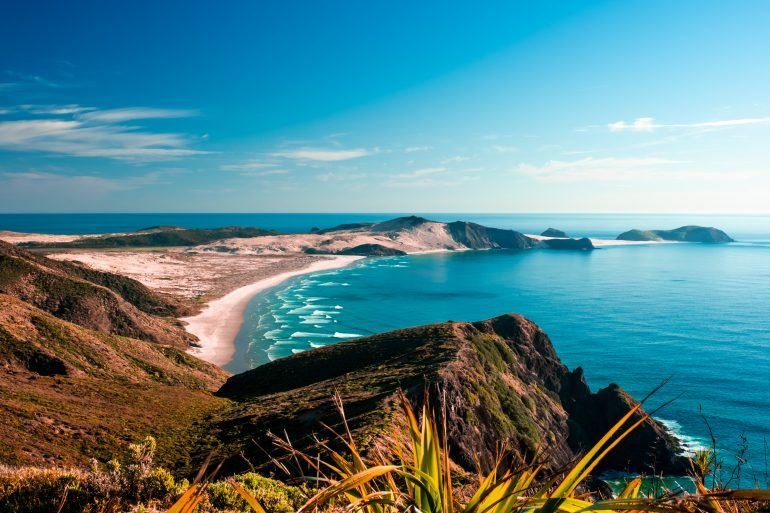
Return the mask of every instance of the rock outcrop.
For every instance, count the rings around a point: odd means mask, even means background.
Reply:
[[[569,238],[569,237],[564,231],[549,227],[548,229],[541,233],[541,236],[559,238]]]
[[[578,453],[593,444],[630,407],[632,399],[615,384],[592,394],[585,382],[580,369],[570,372],[560,361],[547,335],[529,320],[517,315],[505,315],[477,323],[449,322],[389,332],[304,352],[229,378],[217,394],[237,403],[212,426],[224,452],[235,456],[242,451],[253,464],[264,460],[265,456],[257,447],[270,447],[267,432],[287,433],[297,447],[309,448],[315,443],[314,432],[324,436],[321,422],[334,426],[340,422],[330,397],[336,390],[341,394],[352,432],[365,447],[375,447],[380,436],[398,421],[397,390],[402,388],[412,400],[421,401],[425,389],[442,391],[431,395],[436,407],[446,407],[448,433],[453,460],[469,470],[477,463],[489,470],[500,443],[508,444],[517,463],[540,454],[551,469],[569,463]],[[680,446],[657,421],[648,420],[615,450],[614,457],[606,461],[603,469],[643,471],[660,470],[673,473],[685,471],[685,460],[677,455]],[[234,457],[229,462],[230,470],[238,470],[242,460]]]
[[[455,241],[465,247],[473,249],[528,249],[537,245],[536,241],[517,231],[492,228],[469,222],[457,221],[446,224],[446,229]]]
[[[732,238],[723,231],[712,227],[690,226],[684,226],[671,230],[642,230],[634,229],[623,233],[617,236],[617,240],[640,241],[671,241],[688,242],[711,243],[724,243],[735,242]]]
[[[406,252],[379,244],[362,244],[357,246],[340,250],[335,254],[344,255],[378,256],[395,256],[406,255]]]
[[[563,250],[581,250],[583,251],[596,249],[595,248],[592,242],[589,238],[574,239],[570,238],[556,238],[552,239],[546,239],[541,242],[550,249]]]

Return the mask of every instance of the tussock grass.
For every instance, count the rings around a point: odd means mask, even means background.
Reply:
[[[643,475],[629,480],[615,497],[601,500],[588,479],[601,460],[648,417],[633,418],[642,405],[637,403],[590,450],[567,467],[548,475],[536,462],[519,468],[507,467],[504,446],[490,472],[469,474],[452,463],[446,437],[445,414],[431,411],[426,400],[419,416],[401,393],[402,422],[395,422],[390,433],[365,455],[350,432],[341,399],[337,395],[334,401],[342,419],[340,433],[326,427],[343,447],[337,450],[319,439],[316,456],[295,449],[289,439],[274,437],[274,442],[286,456],[273,461],[291,480],[304,482],[301,486],[292,486],[252,473],[217,480],[219,466],[208,472],[211,456],[192,483],[176,481],[169,471],[153,465],[155,442],[151,437],[130,446],[127,454],[104,465],[94,464],[92,469],[48,469],[0,466],[0,510],[19,513],[45,511],[60,513],[80,512],[101,513],[166,511],[170,513],[219,513],[223,512],[294,513],[328,512],[341,513],[561,513],[607,512],[726,513],[770,511],[770,490],[756,489],[731,490],[723,488],[713,477],[718,468],[712,451],[701,451],[692,458],[692,476],[696,491],[660,489],[645,491]]]
[[[374,454],[364,457],[348,429],[342,401],[337,397],[335,402],[343,421],[344,431],[333,435],[342,442],[344,450],[340,452],[319,441],[324,457],[312,456],[293,448],[290,440],[276,439],[277,444],[289,454],[293,460],[312,470],[312,477],[304,476],[322,487],[296,513],[304,513],[326,509],[368,513],[551,513],[616,512],[689,512],[732,513],[767,510],[770,503],[770,490],[747,490],[709,489],[705,483],[707,476],[715,470],[712,457],[706,452],[697,454],[693,462],[693,477],[697,489],[694,494],[681,490],[663,490],[655,496],[645,495],[641,476],[631,480],[617,496],[610,499],[596,500],[586,481],[597,466],[617,445],[647,419],[648,415],[632,420],[642,404],[636,404],[588,451],[570,466],[552,475],[542,475],[542,467],[535,464],[520,468],[505,468],[502,450],[491,473],[473,475],[471,487],[459,487],[462,478],[451,462],[445,431],[445,415],[438,417],[424,404],[419,420],[405,396],[401,394],[401,402],[406,423],[402,425],[395,424],[392,433]],[[256,513],[265,513],[262,505],[244,490],[236,488]],[[182,507],[173,513],[184,511],[185,498],[176,505]]]

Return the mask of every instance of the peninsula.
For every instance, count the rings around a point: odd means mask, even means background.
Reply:
[[[638,232],[645,236],[630,236],[633,231],[622,234],[615,240],[591,238],[570,238],[562,231],[549,227],[542,235],[526,234],[515,230],[494,228],[466,221],[440,222],[416,216],[407,216],[376,223],[362,222],[312,230],[308,233],[284,234],[258,228],[227,227],[212,229],[188,229],[171,226],[155,226],[133,232],[83,236],[0,233],[0,239],[48,256],[47,262],[59,261],[81,263],[75,268],[106,272],[132,278],[179,305],[173,314],[188,331],[180,337],[188,339],[190,353],[218,365],[227,365],[235,351],[235,339],[243,322],[243,313],[250,299],[256,294],[301,274],[345,267],[364,257],[378,257],[437,252],[498,249],[511,250],[553,250],[586,251],[604,247],[665,242],[700,240],[732,240],[721,230],[691,226],[669,231]]]

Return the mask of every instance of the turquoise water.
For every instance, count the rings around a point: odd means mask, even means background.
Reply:
[[[518,312],[535,321],[550,335],[561,358],[569,367],[582,366],[593,389],[615,381],[639,398],[668,376],[673,378],[660,394],[658,401],[677,399],[659,414],[693,447],[708,443],[707,430],[699,414],[700,407],[708,419],[725,455],[736,451],[744,434],[749,444],[748,461],[758,475],[765,473],[765,440],[770,434],[770,216],[541,214],[425,214],[429,218],[446,221],[471,220],[485,225],[537,233],[550,226],[568,231],[571,235],[612,238],[629,228],[672,228],[686,224],[714,225],[725,230],[740,243],[716,246],[683,244],[616,247],[581,253],[539,250],[526,252],[484,251],[370,259],[343,270],[299,277],[254,298],[249,306],[230,370],[243,370],[294,352],[386,330],[446,320],[477,320],[508,312]],[[132,230],[154,225],[171,224],[189,227],[254,226],[296,232],[348,222],[386,220],[397,214],[0,214],[0,229],[55,233],[93,233]]]
[[[0,230],[57,234],[89,234],[133,231],[152,226],[171,225],[189,228],[213,228],[225,226],[253,226],[290,233],[307,232],[313,227],[325,228],[345,223],[368,221],[375,222],[391,219],[398,216],[415,214],[439,221],[449,222],[459,220],[471,221],[493,227],[514,229],[528,233],[539,233],[550,226],[562,229],[575,236],[613,237],[631,228],[672,228],[687,224],[707,225],[721,227],[740,240],[770,240],[770,216],[764,215],[615,214],[491,214],[466,213],[300,213],[277,214],[271,213],[76,213],[54,214],[0,214]]]
[[[593,389],[617,382],[640,398],[669,375],[672,381],[659,395],[658,402],[677,398],[659,414],[692,448],[708,444],[707,429],[698,412],[703,409],[725,454],[737,451],[743,433],[749,442],[749,460],[758,474],[764,474],[765,440],[770,434],[770,244],[759,242],[715,246],[688,244],[612,247],[587,253],[548,251],[478,251],[370,259],[343,270],[299,277],[253,299],[247,311],[246,322],[237,339],[238,352],[230,370],[240,370],[303,350],[387,330],[447,320],[479,320],[506,312],[517,312],[537,322],[548,333],[562,359],[569,367],[582,366]]]

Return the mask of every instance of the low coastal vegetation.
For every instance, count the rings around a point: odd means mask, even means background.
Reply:
[[[128,445],[125,453],[106,462],[93,460],[89,468],[57,468],[0,466],[0,510],[19,513],[55,512],[60,513],[146,511],[164,511],[181,498],[192,486],[187,479],[177,478],[166,468],[156,463],[156,440],[149,436],[138,442]],[[307,486],[291,486],[249,471],[224,480],[209,482],[195,510],[197,513],[247,511],[248,504],[233,486],[234,483],[271,513],[290,513],[297,510],[306,500],[308,495]]]
[[[134,233],[93,237],[85,237],[74,241],[49,243],[41,242],[26,242],[19,245],[30,248],[102,249],[119,248],[176,247],[193,246],[230,238],[247,238],[268,235],[276,235],[276,231],[250,227],[231,226],[212,229],[187,229],[175,227],[153,227]]]
[[[29,467],[0,467],[0,510],[24,513],[53,510],[58,513],[113,512],[223,513],[228,512],[284,513],[317,511],[379,513],[569,513],[603,511],[614,512],[687,512],[730,513],[764,511],[770,502],[770,491],[758,489],[728,490],[717,480],[718,463],[712,451],[700,451],[690,461],[691,492],[680,486],[662,487],[663,476],[629,477],[622,486],[613,492],[592,479],[592,474],[615,448],[649,418],[645,415],[634,420],[642,405],[637,403],[606,432],[596,444],[565,466],[549,472],[538,454],[525,464],[515,465],[507,457],[505,444],[500,446],[491,470],[465,471],[452,460],[444,411],[437,417],[426,400],[418,417],[405,396],[400,394],[400,417],[382,437],[378,450],[363,450],[349,429],[342,401],[338,395],[333,399],[342,421],[340,432],[327,427],[339,448],[320,441],[310,452],[296,449],[289,438],[273,437],[274,445],[282,454],[271,461],[291,485],[250,471],[217,480],[221,464],[207,474],[208,460],[192,482],[176,478],[170,471],[153,463],[157,443],[151,436],[128,446],[127,454],[104,463],[92,462],[90,469],[52,469]]]

